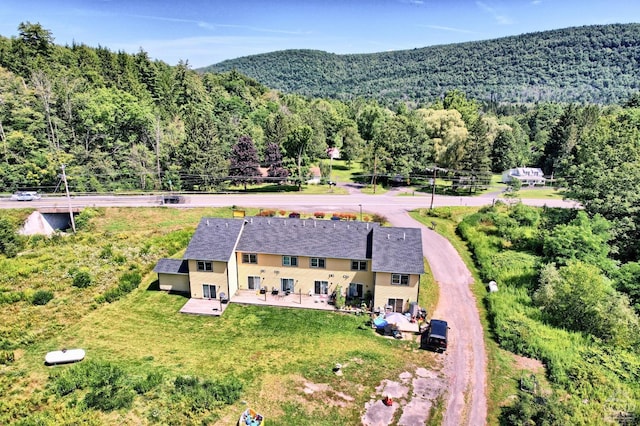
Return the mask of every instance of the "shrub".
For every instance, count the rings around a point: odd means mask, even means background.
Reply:
[[[202,382],[196,377],[186,376],[178,376],[174,382],[175,392],[189,400],[192,410],[197,411],[202,411],[211,409],[224,404],[233,404],[240,397],[243,387],[242,383],[237,379],[233,377],[229,377],[219,380],[209,380]]]
[[[77,230],[91,230],[90,221],[91,219],[99,214],[99,212],[93,209],[89,208],[84,208],[75,218],[75,224]]]
[[[22,248],[24,241],[17,232],[17,227],[11,223],[10,219],[4,218],[0,218],[0,252],[10,258],[16,256]]]
[[[109,363],[89,361],[85,363],[75,365],[58,376],[51,375],[53,381],[51,388],[56,395],[63,396],[70,394],[77,390],[88,389],[84,399],[85,406],[105,411],[110,411],[118,409],[131,407],[135,394],[127,380],[124,370],[117,366]]]
[[[54,296],[52,292],[47,290],[37,290],[33,295],[31,299],[31,303],[34,305],[46,305],[49,301],[53,299]]]
[[[8,351],[2,350],[4,351],[0,351],[0,364],[6,365],[14,362],[15,360],[15,355],[13,351]]]
[[[8,304],[15,303],[19,301],[24,300],[25,297],[23,292],[19,291],[9,291],[7,292],[0,292],[0,305],[3,304]]]
[[[385,216],[377,214],[373,214],[371,219],[372,221],[381,225],[385,224],[387,222],[387,218]]]
[[[104,246],[102,250],[99,255],[100,258],[105,259],[109,259],[112,257],[113,253],[113,249],[111,244],[107,244],[109,245]]]
[[[156,387],[161,384],[164,378],[163,374],[160,372],[149,372],[146,377],[142,378],[134,384],[134,390],[139,394],[143,394],[148,392]]]
[[[80,288],[85,288],[91,285],[92,281],[91,275],[86,271],[79,271],[74,274],[73,275],[73,286]]]

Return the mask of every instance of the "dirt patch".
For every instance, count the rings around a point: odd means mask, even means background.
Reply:
[[[515,366],[520,370],[527,370],[533,373],[537,374],[544,373],[545,369],[544,365],[541,361],[531,358],[520,356],[514,354],[513,357],[515,361]]]
[[[319,396],[327,405],[345,407],[350,403],[354,401],[354,398],[342,392],[334,390],[330,385],[321,383],[320,384],[307,381],[305,381],[303,385],[303,392],[307,395],[319,394]]]
[[[404,372],[399,375],[398,381],[384,380],[376,388],[376,392],[365,405],[365,413],[361,418],[362,424],[368,426],[381,426],[391,424],[394,418],[399,415],[398,425],[410,426],[424,424],[429,420],[432,406],[445,391],[446,381],[436,372],[420,367],[414,373]],[[387,397],[393,401],[392,405],[387,405],[382,401]]]

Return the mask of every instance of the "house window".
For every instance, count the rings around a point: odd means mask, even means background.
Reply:
[[[314,293],[317,295],[324,295],[328,294],[328,282],[326,281],[315,281],[314,284]]]
[[[294,279],[290,278],[281,278],[281,291],[286,292],[294,293],[295,292],[294,285]]]
[[[408,286],[409,284],[409,275],[405,274],[392,274],[391,279],[391,284],[393,285],[397,285]]]
[[[404,309],[404,299],[393,298],[389,298],[388,301],[387,307],[391,309],[394,312],[398,312],[402,313]]]
[[[325,258],[310,258],[310,267],[313,268],[325,268],[326,262],[325,263]]]
[[[282,265],[284,266],[288,266],[297,267],[298,265],[298,260],[297,256],[282,256]]]
[[[242,256],[242,263],[255,264],[257,264],[257,254],[255,253],[243,253]]]
[[[213,270],[213,263],[209,261],[197,261],[197,271],[203,272],[212,272]]]
[[[259,276],[249,276],[248,279],[248,289],[251,290],[259,290],[260,288],[260,283],[261,281]]]
[[[351,270],[362,271],[366,271],[367,269],[367,261],[353,260],[351,262]]]

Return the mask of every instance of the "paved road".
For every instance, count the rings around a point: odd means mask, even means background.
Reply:
[[[329,212],[338,211],[359,212],[361,205],[364,212],[375,212],[386,215],[391,212],[412,210],[418,208],[430,207],[431,195],[415,195],[405,194],[397,197],[397,192],[391,191],[381,195],[372,195],[359,193],[344,195],[331,194],[323,195],[306,195],[294,193],[266,194],[221,194],[209,195],[203,194],[185,195],[186,202],[176,206],[183,207],[221,207],[233,205],[247,207],[280,208],[288,210],[297,209],[304,211],[320,211]],[[69,203],[74,207],[118,207],[157,206],[161,204],[158,196],[145,195],[127,196],[92,195],[93,196],[72,196]],[[65,197],[46,196],[41,199],[32,201],[13,201],[8,198],[0,199],[0,208],[54,208],[63,209],[68,208],[69,202]],[[465,197],[435,196],[433,207],[448,206],[479,206],[491,204],[496,198],[486,197]],[[559,200],[531,200],[521,200],[528,205],[556,207],[577,207],[576,202]]]
[[[444,425],[486,425],[487,404],[486,395],[486,370],[487,362],[482,328],[475,299],[469,287],[472,281],[470,273],[455,250],[446,239],[410,218],[408,211],[418,208],[430,207],[431,195],[399,194],[393,190],[382,195],[369,195],[356,192],[348,195],[256,194],[192,195],[185,195],[186,202],[178,207],[224,207],[228,206],[268,208],[305,211],[375,213],[383,215],[395,226],[418,227],[422,229],[423,250],[434,276],[440,287],[440,298],[434,316],[449,321],[451,342],[446,355],[444,372],[448,381],[444,420]],[[159,197],[153,196],[86,196],[67,199],[63,197],[48,197],[29,202],[0,200],[0,208],[33,207],[43,209],[68,209],[70,203],[72,207],[114,207],[155,206],[160,205]],[[469,198],[436,196],[433,202],[434,207],[445,206],[479,206],[491,204],[495,201],[494,196]],[[526,204],[538,206],[561,207],[577,207],[576,202],[557,200],[522,200]]]

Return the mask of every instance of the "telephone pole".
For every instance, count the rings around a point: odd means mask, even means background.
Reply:
[[[65,187],[66,195],[68,203],[69,212],[71,225],[72,227],[73,232],[76,233],[76,229],[75,224],[71,202],[68,186],[65,170],[65,166],[63,163],[61,166],[62,172],[62,176]]]

